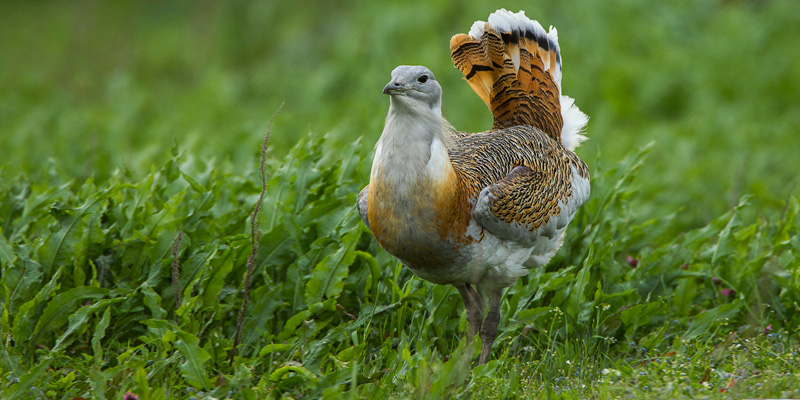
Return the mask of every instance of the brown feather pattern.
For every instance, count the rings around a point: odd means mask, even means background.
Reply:
[[[532,232],[548,222],[550,217],[560,214],[559,201],[565,203],[572,195],[571,179],[573,167],[582,178],[589,178],[588,168],[576,154],[566,149],[539,129],[528,126],[517,126],[511,128],[467,135],[459,135],[453,148],[449,150],[450,159],[458,179],[460,200],[453,204],[453,213],[459,216],[453,232],[455,239],[464,235],[471,218],[471,209],[482,189],[488,187],[496,199],[491,206],[492,213],[499,219],[507,223],[517,222],[526,226]]]
[[[454,64],[462,73],[472,88],[490,109],[494,118],[493,128],[498,129],[521,125],[529,125],[538,128],[555,140],[560,140],[561,130],[563,123],[560,106],[558,85],[551,74],[557,67],[557,60],[561,59],[555,47],[551,48],[547,39],[539,40],[533,32],[525,32],[498,33],[487,22],[481,40],[475,39],[465,34],[455,35],[451,40],[451,54]],[[512,55],[519,53],[519,69],[515,66]],[[544,70],[547,63],[548,70]]]
[[[482,342],[478,364],[486,363],[497,333],[503,289],[510,286],[530,268],[545,265],[562,244],[566,227],[576,210],[590,196],[589,173],[586,165],[572,150],[583,137],[572,131],[582,127],[586,117],[565,96],[567,132],[563,140],[560,86],[561,63],[555,30],[546,34],[538,22],[527,19],[522,11],[515,14],[502,8],[489,16],[490,23],[474,23],[469,35],[459,34],[451,38],[451,53],[454,64],[493,114],[493,130],[480,133],[453,132],[441,117],[441,89],[427,68],[420,66],[399,66],[392,73],[392,78],[383,91],[393,97],[384,131],[377,145],[369,186],[359,194],[357,204],[362,218],[381,246],[424,279],[440,284],[454,284],[464,300],[471,335],[480,334]],[[485,319],[483,302],[477,288],[487,294],[489,302]]]

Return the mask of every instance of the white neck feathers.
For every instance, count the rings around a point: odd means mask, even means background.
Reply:
[[[450,162],[447,152],[447,147],[451,134],[451,126],[442,118],[440,107],[432,109],[417,101],[399,96],[393,96],[383,133],[376,146],[376,151],[372,171],[373,179],[378,178],[375,174],[380,173],[380,179],[386,179],[399,183],[403,182],[410,183],[420,178],[427,178],[436,181],[443,179],[450,166]]]

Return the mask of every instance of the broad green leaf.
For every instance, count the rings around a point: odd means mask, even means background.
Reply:
[[[289,264],[296,257],[291,251],[292,238],[288,235],[282,225],[280,224],[262,235],[259,245],[257,258],[259,265],[271,266]]]
[[[381,271],[378,265],[377,261],[371,254],[361,251],[356,250],[355,255],[364,260],[369,267],[370,273],[367,285],[369,291],[365,293],[365,297],[370,297],[378,292],[378,286],[380,281],[381,275]]]
[[[111,308],[107,307],[103,313],[103,315],[98,323],[97,323],[91,342],[96,364],[99,366],[102,361],[103,356],[103,352],[101,344],[101,341],[105,335],[106,330],[109,326],[111,313]]]
[[[32,368],[25,374],[19,378],[19,382],[10,386],[1,396],[3,399],[12,400],[20,398],[27,398],[29,395],[29,390],[42,376],[50,366],[52,359],[49,357],[44,357],[36,366]]]
[[[107,381],[100,368],[98,365],[93,365],[95,366],[90,367],[89,376],[89,380],[92,397],[99,400],[105,400],[107,387],[106,385]]]
[[[155,379],[166,374],[178,377],[174,373],[174,369],[183,359],[182,354],[178,351],[170,348],[171,356],[157,359],[149,368],[147,374],[147,379],[150,380]]]
[[[176,326],[174,322],[161,319],[147,319],[140,322],[149,327],[159,330],[176,331],[180,329]],[[159,336],[163,333],[159,332]]]
[[[581,310],[581,305],[590,301],[591,299],[587,298],[586,289],[590,283],[591,279],[591,265],[586,264],[579,272],[570,288],[567,309],[568,314],[577,318]]]
[[[434,378],[431,382],[428,393],[434,398],[452,398],[465,383],[471,374],[474,375],[474,379],[489,378],[492,373],[496,370],[495,366],[485,364],[477,367],[471,371],[472,358],[475,347],[465,340],[461,340],[452,357],[447,361],[437,370]],[[491,364],[497,361],[490,361]]]
[[[175,342],[175,346],[181,353],[184,357],[185,361],[181,364],[180,369],[184,378],[192,386],[206,390],[213,387],[207,375],[205,364],[211,357],[206,350],[199,346],[199,339],[194,335],[190,333],[182,331],[176,331],[175,333],[180,339]]]
[[[188,182],[193,190],[199,193],[205,193],[209,191],[209,190],[202,185],[197,182],[197,181],[187,174],[182,171],[180,171],[181,177]]]
[[[297,329],[303,322],[311,316],[311,312],[308,310],[303,310],[298,313],[287,320],[284,327],[282,332],[278,337],[279,340],[284,340],[290,337],[294,336]]]
[[[134,381],[136,384],[136,393],[147,399],[150,397],[151,390],[147,375],[143,367],[136,368],[134,375]]]
[[[535,323],[542,317],[552,313],[557,312],[558,308],[549,306],[545,307],[539,307],[528,309],[523,310],[518,313],[514,322],[517,324],[525,325]]]
[[[544,295],[550,292],[558,290],[563,290],[567,283],[573,281],[575,278],[575,271],[577,267],[572,266],[552,273],[545,274],[542,278],[542,282],[536,285],[537,290],[533,300],[539,300]]]
[[[0,265],[12,265],[16,261],[17,257],[12,247],[3,233],[2,227],[0,225]]]
[[[17,228],[10,238],[13,242],[21,233],[25,232],[34,221],[40,221],[45,220],[52,221],[52,216],[48,214],[47,208],[57,200],[68,196],[68,190],[72,183],[67,182],[57,186],[48,187],[44,188],[39,185],[32,185],[31,194],[25,199],[25,203],[20,220],[16,223]],[[41,192],[36,189],[43,189]]]
[[[85,268],[87,263],[87,259],[90,255],[89,250],[92,248],[103,247],[105,240],[105,235],[101,227],[101,215],[104,210],[101,209],[94,215],[87,216],[81,225],[77,240],[73,248],[73,258],[75,266],[75,271],[83,275],[83,268]],[[74,279],[76,287],[85,284],[84,276],[76,277]]]
[[[7,307],[12,309],[16,313],[15,305],[19,303],[20,300],[25,301],[29,300],[29,296],[39,287],[42,275],[42,266],[37,262],[29,258],[30,249],[26,246],[19,246],[21,258],[18,264],[4,264],[2,268],[2,278],[0,278],[0,282],[3,286],[3,291],[6,295]]]
[[[307,369],[299,365],[284,365],[273,372],[269,377],[272,382],[277,382],[283,379],[285,375],[291,372],[297,374],[310,381],[315,382],[319,379],[317,376]]]
[[[68,317],[69,323],[66,330],[56,342],[51,352],[58,353],[62,348],[62,347],[70,343],[73,335],[76,331],[83,330],[91,314],[95,310],[90,306],[85,306],[80,308]]]
[[[687,276],[687,277],[680,279],[678,284],[674,292],[673,297],[674,308],[679,316],[687,316],[696,297],[698,295],[696,277],[692,276]]]
[[[737,299],[731,303],[723,304],[715,308],[694,316],[687,331],[682,335],[685,340],[691,339],[700,335],[704,335],[712,333],[710,330],[715,322],[721,322],[726,319],[731,318],[739,312],[741,307],[741,302]]]
[[[280,295],[280,287],[268,287],[264,286],[255,288],[250,292],[251,300],[251,305],[247,311],[248,317],[245,322],[243,334],[244,336],[243,343],[250,346],[256,345],[256,341],[263,336],[265,332],[270,332],[271,325],[276,325],[274,312],[281,302]]]
[[[796,227],[795,223],[800,223],[800,220],[796,220],[800,214],[800,203],[796,197],[792,196],[787,201],[782,212],[782,217],[779,223],[780,229],[776,231],[771,240],[772,243],[776,245],[791,239],[793,236],[796,238],[796,233],[792,236],[792,230]]]
[[[340,249],[333,254],[327,256],[319,263],[315,267],[311,278],[306,285],[305,298],[306,304],[310,304],[320,302],[324,297],[331,298],[337,297],[341,292],[343,288],[343,281],[348,272],[348,268],[354,261],[356,254],[354,250],[360,235],[360,230],[354,229],[348,233],[343,237]]]
[[[269,179],[268,183],[268,187],[262,208],[262,212],[263,228],[264,232],[271,232],[281,219],[281,212],[290,202],[286,201],[287,197],[291,196],[290,182],[286,177],[288,165]]]
[[[651,303],[638,304],[626,309],[620,313],[620,318],[627,327],[626,331],[630,333],[636,330],[637,328],[648,325],[650,322],[650,318],[663,308],[664,304],[660,302],[649,302]]]
[[[207,277],[205,281],[205,290],[203,290],[203,301],[205,305],[211,305],[218,302],[221,291],[225,284],[225,280],[234,267],[234,257],[232,251],[229,249],[222,252],[220,256],[212,259],[208,266]],[[245,279],[242,275],[241,280]]]
[[[161,306],[162,297],[152,289],[145,281],[140,287],[141,292],[145,298],[143,300],[146,307],[149,309],[153,319],[162,319],[166,315],[166,311]]]
[[[192,196],[192,202],[195,203],[194,207],[188,210],[188,215],[182,220],[183,227],[189,232],[196,231],[200,225],[211,223],[207,220],[211,215],[211,209],[214,205],[215,202],[214,193],[210,192],[206,192]],[[158,224],[154,224],[154,226],[158,226]]]
[[[55,205],[51,207],[51,213],[64,215],[59,222],[60,229],[54,234],[47,237],[43,246],[39,248],[38,256],[42,259],[46,273],[50,271],[57,266],[63,265],[74,252],[74,248],[80,239],[81,234],[80,229],[81,224],[85,223],[84,219],[91,210],[100,205],[108,193],[112,189],[107,189],[103,191],[94,193],[78,208],[72,209]]]
[[[363,137],[359,137],[350,143],[347,149],[343,153],[343,157],[339,164],[338,175],[336,181],[336,186],[339,187],[348,182],[356,172],[354,168],[357,168],[361,158],[359,155],[359,151],[363,146]]]
[[[748,206],[752,197],[748,195],[741,198],[739,204],[735,207],[729,220],[724,229],[720,232],[718,241],[715,247],[711,262],[711,267],[713,268],[717,266],[720,260],[728,256],[734,252],[734,243],[733,232],[738,229],[741,224],[740,211],[744,208]]]
[[[44,334],[61,328],[67,321],[79,301],[87,299],[97,299],[108,295],[108,289],[85,286],[70,289],[53,297],[44,310],[39,318],[31,340],[32,343],[38,343],[39,338]]]
[[[3,357],[0,361],[0,366],[8,373],[13,374],[13,376],[20,376],[24,373],[21,369],[19,363],[19,356],[15,354],[17,352],[9,351],[9,349],[4,348],[0,350],[0,357]]]
[[[14,320],[14,329],[13,327],[14,336],[23,343],[31,343],[30,339],[35,329],[36,322],[39,321],[39,315],[32,315],[41,311],[45,302],[51,297],[58,284],[62,269],[59,268],[44,287],[38,292],[33,299],[21,305],[17,311]]]

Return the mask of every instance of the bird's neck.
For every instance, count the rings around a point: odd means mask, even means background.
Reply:
[[[449,138],[449,125],[441,116],[440,111],[414,106],[393,99],[381,138],[378,142],[372,170],[372,179],[385,180],[394,185],[417,185],[420,180],[429,181],[435,185],[452,173],[452,167],[447,151],[447,145]]]

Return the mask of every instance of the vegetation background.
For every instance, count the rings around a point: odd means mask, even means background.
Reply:
[[[0,15],[0,398],[23,398],[275,398],[544,398],[800,397],[800,244],[797,190],[800,149],[800,3],[790,0],[734,1],[537,1],[496,3],[411,0],[394,4],[371,1],[2,2]],[[444,114],[459,130],[481,131],[491,126],[490,114],[449,62],[448,39],[501,6],[557,27],[564,61],[563,88],[589,116],[588,140],[578,151],[593,173],[593,196],[570,227],[568,243],[547,268],[536,270],[508,290],[492,362],[470,371],[475,344],[465,344],[466,321],[457,291],[420,281],[379,248],[354,213],[355,194],[364,184],[389,101],[380,92],[396,64],[424,64],[433,70],[444,89]],[[241,342],[230,360],[253,238],[257,249]],[[262,136],[269,130],[268,176],[260,217],[250,223],[262,189],[259,165]]]

